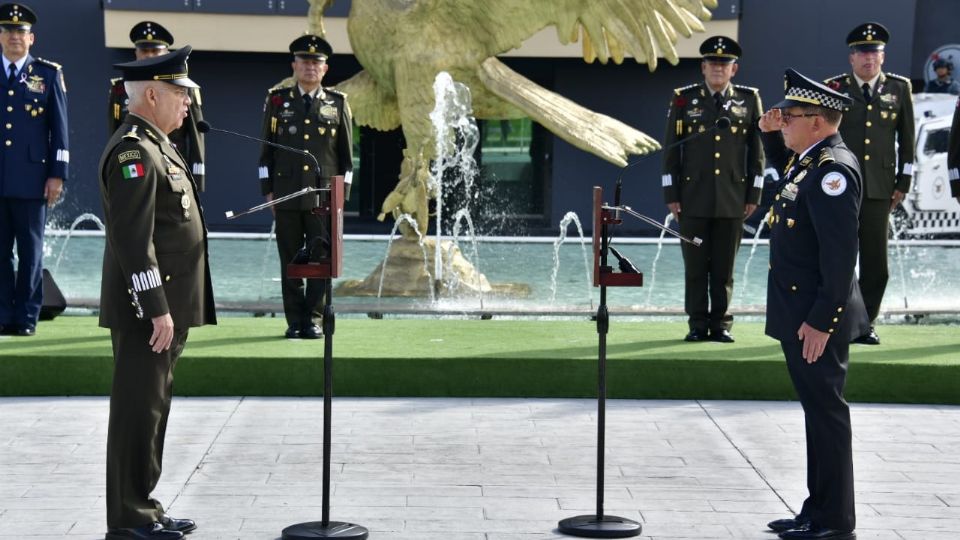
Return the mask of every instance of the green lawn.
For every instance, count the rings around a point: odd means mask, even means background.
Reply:
[[[380,319],[339,319],[334,342],[336,395],[366,396],[595,397],[597,337],[595,324],[589,321]],[[618,398],[786,399],[794,397],[778,344],[762,334],[762,323],[738,323],[735,328],[736,344],[682,343],[687,325],[677,322],[627,322],[614,319],[608,337],[608,396]],[[319,395],[322,390],[322,341],[289,341],[279,337],[285,327],[282,319],[233,317],[222,319],[219,326],[193,329],[176,373],[176,393],[186,395]],[[847,396],[856,401],[935,403],[960,403],[960,327],[945,325],[896,325],[879,327],[884,344],[878,347],[853,346]],[[109,393],[112,360],[108,330],[98,328],[94,317],[63,317],[41,324],[34,338],[0,337],[0,395],[99,395]]]

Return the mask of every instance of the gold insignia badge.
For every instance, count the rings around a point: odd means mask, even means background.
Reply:
[[[331,119],[337,117],[338,111],[336,107],[331,105],[326,105],[326,104],[319,108],[319,113],[322,117]]]
[[[181,205],[184,210],[188,210],[191,206],[191,202],[189,193],[184,193],[181,198]]]
[[[801,171],[800,171],[794,179],[792,184],[798,184],[806,175],[808,171],[809,170],[805,169]]]
[[[733,134],[736,134],[738,131],[738,126],[731,126],[730,129]]]
[[[791,218],[788,218],[787,221],[787,227],[789,228],[793,228],[795,224],[795,220]]]

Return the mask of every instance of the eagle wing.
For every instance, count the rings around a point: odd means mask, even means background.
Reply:
[[[718,0],[463,0],[457,3],[446,0],[417,0],[418,5],[423,2],[439,5],[460,3],[475,7],[478,25],[472,30],[465,27],[466,31],[489,33],[493,55],[518,47],[523,41],[544,28],[554,26],[561,44],[576,42],[582,36],[584,58],[589,62],[596,60],[605,63],[612,59],[617,63],[621,63],[626,53],[632,55],[638,63],[647,63],[653,71],[660,54],[673,64],[679,61],[675,46],[679,36],[690,37],[693,32],[704,31],[703,22],[711,18],[709,8],[716,8]]]

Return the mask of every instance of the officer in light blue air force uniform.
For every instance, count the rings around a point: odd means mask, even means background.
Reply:
[[[61,196],[64,181],[67,177],[69,163],[66,89],[59,64],[31,56],[28,51],[35,40],[31,28],[36,21],[36,15],[24,4],[0,4],[0,39],[3,73],[0,77],[0,129],[2,133],[0,147],[0,334],[34,336],[42,300],[42,254],[44,225],[47,211]],[[19,263],[15,280],[13,269],[13,249],[16,241]]]

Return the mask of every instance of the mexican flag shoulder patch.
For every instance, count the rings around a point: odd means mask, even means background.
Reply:
[[[136,162],[121,167],[122,173],[124,179],[132,179],[139,178],[144,176],[144,169],[142,163]]]

